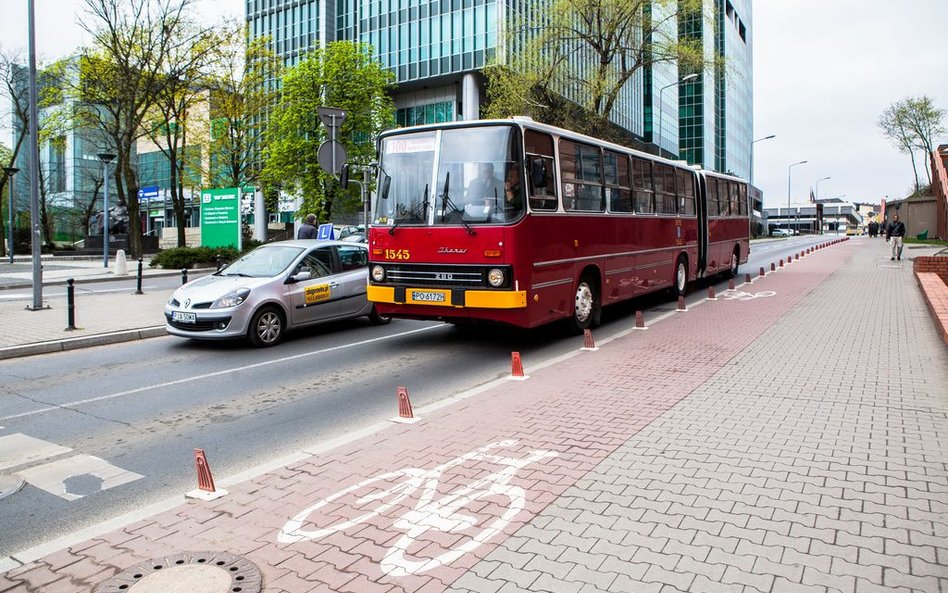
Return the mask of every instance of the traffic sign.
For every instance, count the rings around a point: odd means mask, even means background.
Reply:
[[[342,109],[330,107],[318,107],[317,109],[321,122],[329,128],[340,127],[346,116],[346,112]]]
[[[317,158],[320,165],[323,170],[331,174],[336,175],[340,173],[347,159],[347,152],[344,146],[339,142],[332,140],[321,143],[317,152]]]
[[[147,186],[140,188],[137,195],[139,199],[154,199],[159,197],[160,188],[157,186]]]

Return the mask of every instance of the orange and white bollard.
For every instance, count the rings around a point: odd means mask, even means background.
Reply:
[[[590,329],[584,329],[584,346],[579,350],[586,351],[598,351],[599,348],[595,346],[595,343]]]
[[[206,501],[211,501],[229,494],[226,490],[220,489],[216,489],[211,471],[204,450],[195,448],[194,451],[194,456],[198,479],[198,489],[185,493],[186,498],[194,498]]]
[[[639,330],[648,330],[647,326],[645,325],[644,316],[643,312],[641,310],[637,310],[635,316],[635,325],[634,329]]]
[[[709,286],[708,289],[708,293],[707,300],[717,300],[714,288],[713,286]]]
[[[398,408],[399,416],[390,420],[394,422],[409,424],[414,423],[420,420],[420,418],[414,416],[407,388],[399,385],[396,389],[396,395],[398,402]]]
[[[513,380],[525,380],[529,378],[529,376],[524,374],[524,372],[520,354],[519,352],[512,352],[512,370],[510,378]]]

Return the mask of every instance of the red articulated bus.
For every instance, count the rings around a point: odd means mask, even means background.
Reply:
[[[498,322],[527,328],[565,319],[576,333],[599,323],[601,307],[669,287],[683,295],[692,279],[721,272],[735,274],[748,255],[750,226],[746,182],[522,118],[418,126],[387,132],[380,137],[378,188],[369,235],[370,276],[368,294],[380,314],[400,318]]]

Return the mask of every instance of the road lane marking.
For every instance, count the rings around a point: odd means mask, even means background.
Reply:
[[[0,437],[0,470],[26,464],[72,451],[72,449],[19,433]]]
[[[77,455],[20,471],[15,473],[32,485],[67,501],[73,501],[93,493],[113,488],[143,478],[144,476],[115,466],[100,458],[88,455]]]
[[[315,351],[252,364],[176,380],[141,387],[107,395],[70,402],[54,406],[50,406],[27,412],[0,417],[0,421],[4,421],[41,414],[46,412],[77,407],[85,404],[103,401],[154,390],[188,383],[268,366],[280,363],[301,359],[389,340],[436,329],[443,329],[450,326],[446,324],[439,324],[381,337],[369,339]]]

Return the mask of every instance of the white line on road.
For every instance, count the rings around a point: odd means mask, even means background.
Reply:
[[[436,329],[451,327],[447,324],[439,324],[418,329],[323,349],[267,361],[171,381],[141,387],[112,394],[56,405],[18,414],[0,417],[0,422],[67,408],[72,408],[86,404],[117,398],[153,390],[221,376],[276,364],[310,357],[332,352],[389,340]]]

